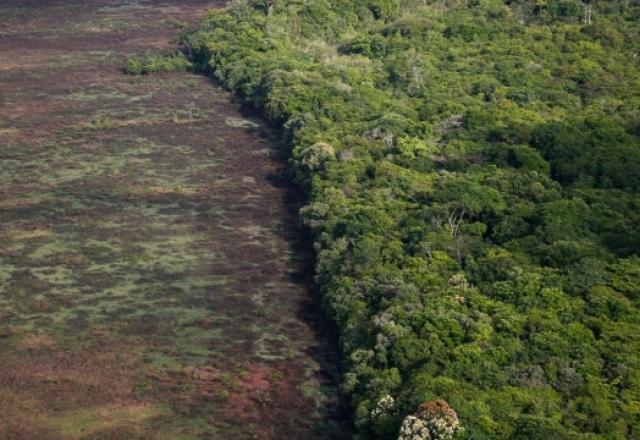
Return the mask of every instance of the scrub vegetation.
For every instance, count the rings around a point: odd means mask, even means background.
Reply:
[[[128,58],[124,71],[129,74],[138,75],[159,72],[185,71],[190,69],[191,64],[182,53],[174,53],[176,54],[164,55],[159,55],[149,54],[145,56],[135,56]]]
[[[341,388],[352,402],[360,438],[571,439],[628,439],[640,437],[640,68],[640,7],[636,1],[414,0],[231,0],[226,9],[211,11],[199,31],[186,39],[196,61],[282,128],[296,180],[308,197],[301,218],[311,231],[316,254],[315,275],[328,314],[337,323],[346,366]]]

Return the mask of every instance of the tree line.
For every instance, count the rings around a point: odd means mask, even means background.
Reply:
[[[355,421],[360,438],[573,439],[628,439],[640,437],[640,104],[640,6],[634,1],[520,0],[232,0],[226,9],[210,12],[199,31],[187,37],[198,62],[283,129],[296,182],[309,197],[300,217],[312,233],[316,256],[315,277],[327,312],[337,324],[346,366],[342,388],[353,404]]]

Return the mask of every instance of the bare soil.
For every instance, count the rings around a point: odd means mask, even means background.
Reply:
[[[201,0],[5,0],[0,3],[0,439],[214,439],[349,438],[338,396],[338,357],[333,340],[322,321],[310,284],[309,252],[295,216],[296,198],[283,176],[285,163],[274,133],[259,120],[246,115],[230,95],[201,75],[184,72],[134,77],[120,72],[128,55],[174,50],[174,37],[197,23],[208,8],[220,7],[224,3]]]

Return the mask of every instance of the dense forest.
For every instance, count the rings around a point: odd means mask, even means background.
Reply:
[[[345,362],[342,390],[352,402],[359,438],[447,439],[640,439],[640,43],[640,8],[639,1],[515,0],[232,0],[225,9],[210,12],[199,31],[186,38],[195,59],[230,89],[238,92],[283,130],[295,181],[308,197],[300,216],[311,232],[316,255],[315,276],[328,314],[337,324]]]

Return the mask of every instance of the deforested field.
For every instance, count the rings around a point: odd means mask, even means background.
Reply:
[[[204,76],[184,71],[141,76],[126,75],[121,69],[128,56],[171,50],[176,36],[200,20],[206,9],[220,7],[223,1],[5,0],[0,3],[0,439],[44,439],[339,438],[345,431],[337,398],[338,358],[310,285],[309,252],[295,215],[298,197],[285,178],[285,159],[276,134]]]

